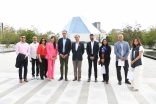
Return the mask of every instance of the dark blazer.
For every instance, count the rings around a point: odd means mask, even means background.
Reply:
[[[70,55],[71,47],[71,40],[67,38],[66,39],[65,50],[65,54],[68,54],[68,57]],[[62,50],[63,52],[63,38],[60,38],[58,41],[58,50],[59,54],[63,54]]]
[[[75,41],[73,44],[72,42],[72,54],[73,52],[72,59],[73,61],[78,60],[78,61],[82,61],[83,60],[84,48],[84,44],[81,42],[80,41],[78,47],[77,51],[75,50],[76,46],[76,45]]]
[[[106,48],[106,50],[104,56],[104,61],[105,59],[104,63],[105,65],[109,65],[110,61],[111,47],[108,45]],[[99,52],[100,61],[102,58],[102,47],[104,46],[101,46]]]
[[[20,53],[19,53],[16,58],[16,62],[15,66],[16,68],[20,68],[22,66],[24,58],[25,58],[25,55]]]
[[[98,58],[99,46],[98,42],[94,41],[93,52],[93,54],[94,58]],[[88,42],[86,48],[87,53],[88,57],[89,60],[92,54],[91,51],[91,42]]]

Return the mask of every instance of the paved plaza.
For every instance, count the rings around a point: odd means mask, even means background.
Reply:
[[[124,71],[122,68],[122,76],[123,81],[121,86],[118,85],[117,76],[116,77],[115,59],[114,50],[112,50],[110,66],[110,79],[109,84],[102,83],[102,77],[101,73],[100,66],[98,66],[98,81],[96,84],[94,81],[94,72],[92,69],[92,76],[91,80],[93,80],[89,83],[87,82],[88,68],[88,62],[86,52],[85,53],[83,57],[82,72],[82,77],[81,82],[74,82],[72,81],[74,77],[73,74],[73,69],[72,58],[70,54],[69,63],[69,68],[68,77],[69,81],[58,81],[58,80],[60,76],[59,66],[60,68],[59,60],[56,61],[55,72],[55,79],[51,81],[53,82],[48,81],[48,79],[42,80],[31,80],[31,64],[29,61],[28,70],[28,78],[29,82],[28,83],[22,82],[24,83],[19,83],[18,74],[18,70],[15,66],[15,62],[16,56],[15,52],[5,53],[6,54],[0,53],[0,59],[1,57],[0,64],[0,104],[156,104],[156,60],[154,60],[144,57],[144,62],[143,79],[140,91],[132,91],[132,88],[128,85],[124,83]]]

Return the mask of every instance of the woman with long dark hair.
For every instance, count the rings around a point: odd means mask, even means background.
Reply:
[[[133,90],[139,90],[140,88],[141,83],[142,79],[142,75],[143,65],[143,61],[142,61],[144,49],[139,38],[135,38],[132,43],[132,49],[130,57],[131,63],[131,65],[132,69],[130,70],[134,71],[134,78],[131,82],[131,84],[133,88]]]
[[[47,53],[46,52],[46,42],[47,42],[45,38],[41,38],[37,51],[38,55],[39,63],[40,61],[40,76],[42,80],[44,80],[43,76],[45,76],[46,79],[47,75],[46,77],[47,69],[47,61],[45,57]]]
[[[51,82],[52,79],[54,79],[54,74],[55,60],[57,59],[58,49],[58,45],[56,43],[56,39],[54,35],[53,37],[52,35],[51,40],[46,46],[46,49],[47,53],[46,58],[48,61],[48,71],[47,76]]]
[[[108,44],[108,43],[107,39],[103,39],[102,42],[102,44],[99,51],[100,62],[101,66],[104,65],[105,67],[105,72],[107,73],[103,74],[103,81],[101,82],[106,82],[106,84],[108,84],[109,78],[109,68],[110,60],[111,48]]]

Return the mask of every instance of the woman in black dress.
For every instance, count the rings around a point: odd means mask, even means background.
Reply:
[[[99,51],[100,63],[102,65],[100,66],[105,65],[105,68],[106,72],[107,73],[103,74],[103,81],[101,82],[106,82],[106,84],[108,84],[109,78],[109,70],[110,58],[111,60],[110,56],[111,52],[111,48],[108,44],[108,43],[107,39],[103,39],[102,44]]]

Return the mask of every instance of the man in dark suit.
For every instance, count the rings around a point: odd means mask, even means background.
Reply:
[[[94,35],[92,34],[90,34],[90,39],[91,41],[87,43],[86,52],[87,50],[88,58],[89,69],[88,72],[88,82],[90,82],[91,75],[92,65],[92,61],[94,64],[94,70],[95,78],[95,82],[97,82],[97,62],[98,58],[99,46],[98,42],[94,41]]]
[[[83,57],[84,51],[84,45],[81,41],[80,43],[79,40],[80,36],[79,35],[75,35],[75,38],[76,42],[72,43],[72,53],[73,53],[72,57],[74,69],[74,77],[73,81],[76,81],[78,79],[79,82],[81,79],[81,69]],[[78,78],[77,75],[77,67],[78,69]]]
[[[70,54],[71,46],[71,40],[67,38],[67,31],[65,30],[62,32],[63,38],[60,38],[58,41],[58,48],[60,63],[60,68],[61,76],[59,80],[60,82],[63,78],[63,70],[65,64],[65,81],[68,81],[67,75],[68,71],[68,59]]]

